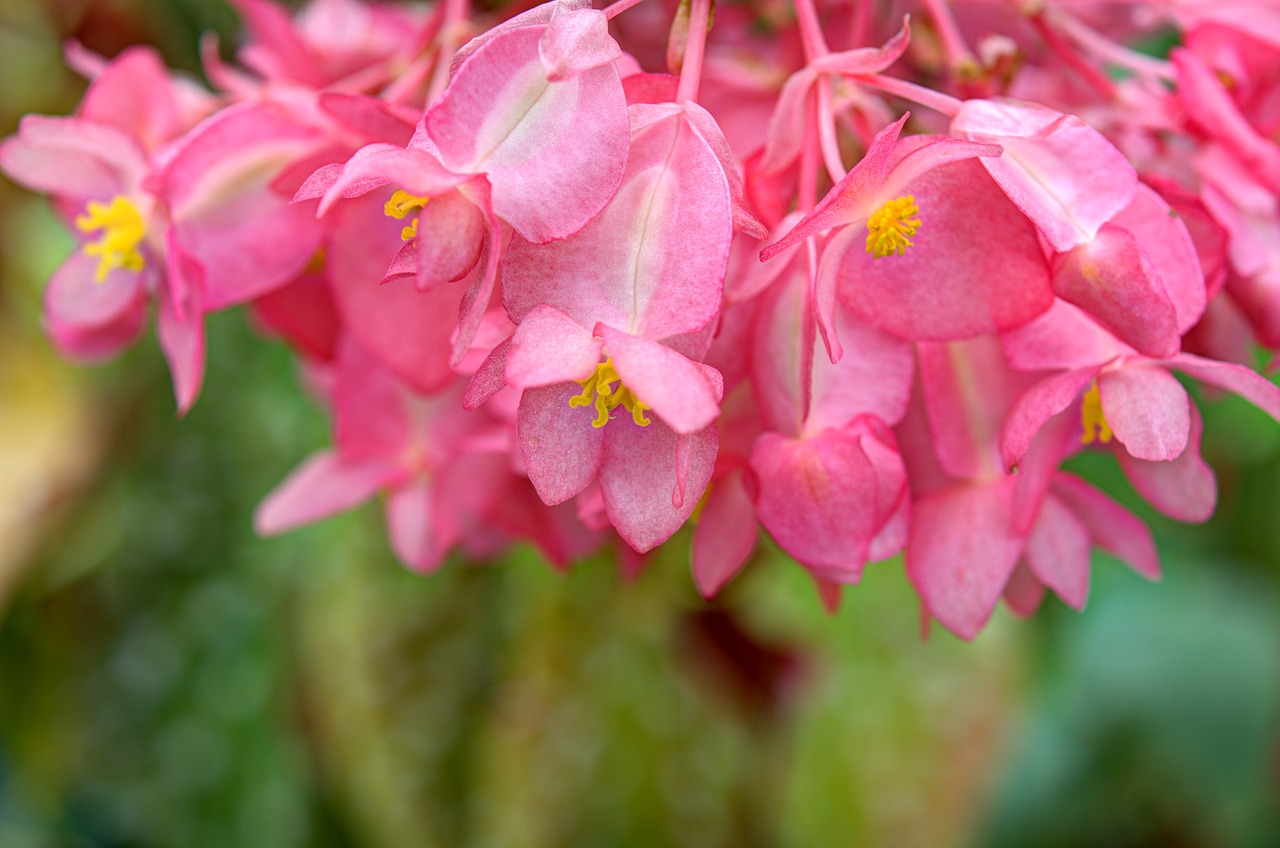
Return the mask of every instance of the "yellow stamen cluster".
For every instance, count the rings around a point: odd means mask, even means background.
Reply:
[[[86,212],[75,219],[75,226],[82,232],[88,234],[103,231],[100,237],[86,244],[83,249],[86,255],[100,257],[94,280],[101,284],[113,270],[121,268],[132,271],[141,271],[145,265],[145,259],[137,248],[145,235],[145,224],[137,207],[124,196],[116,196],[108,205],[93,200],[87,204]]]
[[[384,215],[401,221],[410,213],[423,208],[430,201],[430,197],[413,195],[398,189],[387,202],[384,207]],[[413,222],[402,229],[401,237],[404,242],[416,237],[418,222],[416,218]]]
[[[1106,420],[1102,408],[1099,389],[1096,380],[1084,395],[1081,409],[1082,435],[1081,440],[1083,444],[1092,444],[1095,440],[1104,444],[1110,443],[1113,437],[1113,433]]]
[[[596,416],[592,423],[594,428],[602,428],[610,419],[612,410],[621,405],[630,413],[635,424],[639,426],[647,426],[652,422],[643,415],[649,408],[621,383],[621,379],[613,365],[611,357],[604,362],[599,364],[594,374],[586,380],[578,382],[584,388],[581,393],[570,398],[569,405],[575,409],[594,403]]]
[[[866,241],[866,251],[878,259],[894,254],[903,255],[908,247],[914,245],[910,238],[916,234],[922,223],[916,216],[920,212],[911,194],[888,201],[871,215],[867,221],[868,234]]]

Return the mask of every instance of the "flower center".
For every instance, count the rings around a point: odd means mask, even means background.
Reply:
[[[137,272],[145,267],[145,259],[137,248],[145,234],[145,226],[140,212],[132,202],[123,196],[115,196],[108,205],[93,200],[87,204],[86,212],[75,219],[75,227],[88,235],[102,230],[102,235],[84,246],[85,255],[100,257],[94,279],[99,283],[103,282],[113,270],[121,268]]]
[[[878,259],[894,254],[903,255],[908,247],[914,246],[909,237],[916,234],[922,223],[916,216],[919,211],[912,194],[888,201],[871,215],[867,221],[866,251]]]
[[[1082,433],[1081,440],[1084,445],[1092,444],[1095,440],[1104,444],[1110,443],[1114,435],[1106,420],[1102,408],[1099,388],[1095,380],[1083,397],[1081,411]]]
[[[612,357],[597,366],[595,373],[585,380],[577,382],[583,387],[583,391],[569,399],[569,405],[575,409],[594,403],[596,416],[592,423],[593,428],[601,428],[610,421],[612,410],[621,405],[630,413],[635,424],[642,427],[647,426],[652,422],[643,415],[649,408],[624,386],[612,363]]]
[[[398,189],[387,202],[384,207],[384,215],[401,221],[410,213],[423,208],[430,201],[430,197],[413,195]],[[404,242],[416,237],[418,222],[416,218],[412,223],[402,229],[401,237]]]

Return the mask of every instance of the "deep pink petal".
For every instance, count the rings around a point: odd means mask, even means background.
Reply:
[[[416,249],[418,287],[425,290],[447,282],[459,281],[474,268],[481,252],[486,226],[483,212],[460,192],[454,191],[430,200],[418,215]]]
[[[1169,372],[1154,364],[1130,363],[1121,368],[1103,371],[1097,379],[1103,413],[1115,437],[1135,459],[1156,461],[1173,460],[1185,450],[1190,429],[1190,400],[1184,388]]]
[[[908,339],[948,341],[1008,330],[1030,321],[1053,305],[1048,269],[1034,227],[1005,196],[976,161],[961,161],[935,167],[902,189],[916,201],[922,225],[904,254],[876,258],[865,249],[866,227],[849,227],[830,240],[823,254],[823,264],[838,263],[838,284],[841,301],[870,324]],[[991,233],[999,233],[994,250]]]
[[[756,513],[760,522],[790,555],[820,575],[843,582],[856,582],[867,560],[869,544],[879,528],[877,509],[878,482],[876,471],[856,436],[843,430],[827,430],[815,436],[798,440],[772,433],[764,433],[754,444],[749,462],[756,484]]]
[[[186,257],[171,236],[169,241],[168,262],[168,286],[161,286],[157,322],[158,341],[170,371],[179,415],[184,415],[196,401],[203,382],[205,367],[205,348],[204,313],[201,295],[203,288],[202,269]]]
[[[1112,224],[1104,224],[1093,239],[1060,256],[1056,264],[1053,286],[1057,295],[1083,309],[1118,337],[1141,353],[1157,358],[1169,356],[1179,350],[1180,336],[1175,306],[1166,293],[1163,281],[1156,266],[1131,233]]]

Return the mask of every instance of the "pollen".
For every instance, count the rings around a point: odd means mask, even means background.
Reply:
[[[594,403],[596,416],[592,423],[594,428],[601,428],[611,420],[611,413],[618,406],[624,407],[630,414],[635,424],[642,427],[647,426],[652,422],[643,413],[650,408],[621,383],[621,379],[613,365],[611,357],[604,362],[599,364],[594,374],[587,379],[579,382],[583,391],[569,399],[569,406],[575,408],[584,407]]]
[[[1099,388],[1095,380],[1083,397],[1081,412],[1082,434],[1081,439],[1082,443],[1088,445],[1097,441],[1106,445],[1112,441],[1113,433],[1107,422],[1103,413]]]
[[[387,202],[384,207],[384,215],[402,221],[409,214],[424,207],[430,201],[430,197],[414,195],[398,189]],[[401,238],[406,242],[417,236],[418,222],[416,218],[413,222],[402,229]]]
[[[83,248],[85,255],[99,257],[99,262],[95,275],[95,281],[102,283],[113,270],[124,269],[131,271],[141,271],[145,266],[145,259],[137,249],[145,234],[145,226],[142,216],[136,206],[124,196],[115,196],[108,205],[92,200],[87,205],[85,213],[75,219],[75,227],[85,234],[102,233],[97,239],[89,242]]]
[[[916,234],[923,222],[917,217],[919,210],[911,194],[888,201],[871,215],[867,221],[866,251],[876,259],[895,254],[901,256],[914,244],[909,238]]]

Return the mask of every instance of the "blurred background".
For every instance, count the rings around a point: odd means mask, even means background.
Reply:
[[[598,846],[1280,846],[1280,429],[1238,399],[1206,398],[1206,449],[1224,491],[1217,517],[1205,527],[1180,527],[1140,510],[1156,530],[1168,577],[1152,586],[1099,554],[1090,606],[1079,616],[1052,600],[1031,622],[1000,613],[978,641],[964,645],[940,630],[921,640],[918,604],[897,562],[878,565],[829,617],[800,569],[767,548],[714,605],[698,600],[688,573],[687,537],[677,537],[647,573],[627,581],[603,558],[558,575],[523,548],[499,562],[455,562],[427,579],[400,569],[387,549],[376,505],[277,540],[256,540],[249,524],[254,503],[327,438],[325,419],[303,393],[286,350],[257,336],[241,312],[210,318],[210,370],[202,400],[184,422],[176,421],[165,367],[152,340],[107,365],[81,369],[61,363],[39,331],[41,286],[73,244],[43,202],[0,180],[0,848],[340,848]],[[11,133],[24,112],[68,113],[84,90],[60,59],[67,37],[110,56],[129,43],[154,43],[172,66],[197,73],[196,40],[210,29],[233,45],[238,24],[221,0],[0,0],[0,135]],[[1108,457],[1079,459],[1089,475],[1123,500],[1130,494]]]

